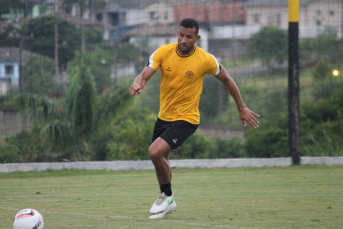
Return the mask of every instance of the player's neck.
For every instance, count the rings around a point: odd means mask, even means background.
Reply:
[[[192,53],[196,47],[196,45],[194,45],[192,49],[190,51],[186,52],[181,51],[178,46],[178,50],[177,48],[179,54],[183,56],[188,55]]]

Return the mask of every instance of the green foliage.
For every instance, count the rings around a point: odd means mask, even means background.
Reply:
[[[343,83],[341,77],[333,77],[332,72],[333,68],[331,64],[330,65],[327,61],[321,60],[316,66],[312,74],[314,79],[313,86],[313,96],[316,102],[320,99],[326,99],[333,95],[336,92],[342,89]]]
[[[158,114],[159,110],[159,101],[160,95],[159,97],[161,78],[159,70],[149,81],[144,88],[144,89],[137,100],[139,100],[139,108],[147,108],[149,109],[156,114]]]
[[[332,63],[340,64],[343,57],[343,39],[336,39],[336,37],[331,34],[325,34],[313,39],[305,39],[300,42],[300,59],[303,62],[308,59],[321,60],[326,60]]]
[[[318,62],[314,69],[313,73],[313,77],[315,81],[321,81],[321,80],[329,78],[331,75],[331,71],[332,71],[327,61],[322,60]]]
[[[249,56],[252,58],[259,58],[262,60],[270,67],[271,60],[275,60],[281,63],[286,59],[287,55],[287,36],[286,32],[274,26],[267,26],[262,28],[259,32],[255,34],[250,38],[248,48]]]
[[[148,149],[151,142],[152,131],[156,118],[148,109],[142,109],[137,112],[137,110],[134,106],[129,108],[126,106],[118,104],[118,109],[120,106],[121,112],[114,110],[113,112],[116,118],[111,122],[103,120],[102,131],[92,139],[92,150],[95,152],[96,160],[138,160],[149,159],[148,154]],[[127,108],[123,110],[121,106],[125,107]],[[107,124],[107,129],[103,126]],[[120,98],[116,99],[120,101]]]
[[[19,110],[19,112],[28,117],[30,117],[31,121],[35,124],[44,124],[52,120],[60,118],[62,117],[61,111],[56,105],[53,101],[41,96],[29,94],[20,94],[15,97],[15,101],[14,103],[15,107]]]
[[[42,17],[35,18],[31,20],[27,24],[23,25],[21,31],[22,35],[26,37],[24,44],[25,49],[27,49],[31,51],[55,59],[55,28],[54,26],[56,22],[58,29],[59,61],[60,66],[66,66],[68,62],[74,58],[75,51],[81,48],[81,36],[79,30],[72,24],[66,21],[50,16]]]
[[[1,0],[0,5],[0,18],[1,20],[2,15],[10,12],[10,9],[14,10],[17,9],[21,9],[23,5],[23,4],[21,0]]]
[[[127,81],[124,80],[119,82],[100,96],[98,98],[98,108],[96,114],[96,125],[98,129],[105,129],[110,126],[113,125],[116,120],[124,114],[122,113],[127,113],[126,109],[129,109],[132,104],[132,96],[128,92],[128,88],[132,85]]]
[[[111,145],[111,153],[109,154],[107,159],[112,160],[149,160],[148,151],[149,146],[151,143],[151,135],[155,119],[151,117],[146,119],[146,123],[142,123],[143,119],[138,123],[132,119],[128,119],[124,121],[119,125],[120,130],[114,135],[114,140]]]
[[[318,103],[305,102],[301,107],[300,131],[301,151],[302,156],[343,156],[343,150],[342,138],[343,128],[343,119],[342,115],[343,111],[343,91],[340,90],[327,99],[318,101]],[[286,116],[281,116],[274,120],[270,120],[263,124],[263,128],[260,128],[247,131],[246,136],[246,149],[249,157],[284,157],[289,155],[288,150],[288,133],[287,120]]]
[[[27,93],[35,94],[40,95],[48,95],[55,94],[54,91],[56,89],[55,66],[54,61],[46,57],[42,56],[32,55],[25,63],[23,70],[23,91]]]
[[[64,108],[60,105],[58,101],[48,99],[44,97],[30,94],[19,94],[15,99],[15,106],[21,114],[25,116],[30,118],[33,123],[35,128],[39,129],[40,133],[39,139],[41,144],[49,147],[49,151],[54,152],[56,155],[48,159],[52,160],[58,158],[59,154],[54,151],[63,150],[69,145],[75,144],[76,140],[73,128],[71,121]],[[30,144],[29,142],[22,144]],[[16,142],[12,142],[13,144]]]
[[[246,140],[246,152],[248,157],[286,157],[289,155],[288,150],[288,128],[281,128],[271,123],[269,126],[266,125],[261,128],[256,129],[247,131],[246,136],[245,134]]]
[[[19,156],[18,154],[19,150],[17,146],[9,144],[3,144],[5,145],[0,145],[0,163],[14,163],[18,161]]]
[[[96,88],[94,80],[89,68],[83,61],[78,67],[70,67],[68,75],[71,81],[70,88],[68,96],[69,100],[69,108],[68,113],[70,116],[76,131],[79,136],[83,139],[89,136],[94,128],[95,117],[96,113],[97,99]]]
[[[67,101],[51,100],[39,95],[25,94],[17,95],[14,105],[21,113],[29,117],[34,125],[34,131],[29,132],[24,131],[9,139],[5,146],[12,151],[17,151],[12,154],[0,154],[0,159],[10,161],[16,160],[25,161],[58,161],[63,158],[71,160],[78,160],[105,159],[110,158],[118,152],[109,151],[114,144],[125,141],[126,131],[127,127],[138,122],[133,118],[129,121],[125,108],[127,108],[132,97],[128,93],[129,86],[126,81],[118,84],[108,90],[99,97],[97,97],[94,80],[88,67],[82,63],[78,66],[70,67],[70,79],[71,83]],[[139,154],[135,151],[146,152],[146,149],[141,147],[142,140],[138,141],[144,133],[148,133],[147,128],[133,128],[132,130],[142,129],[142,131],[138,131],[139,135],[134,131],[128,134],[130,141],[127,145],[133,152],[127,155],[134,157]],[[121,153],[127,158],[126,153],[128,148],[123,147]],[[148,119],[143,119],[137,116],[145,126],[148,122]],[[105,139],[112,135],[111,143]],[[3,105],[5,97],[0,97]],[[11,155],[17,155],[14,160]],[[25,154],[32,154],[32,158]],[[150,141],[143,140],[148,144]],[[121,126],[119,129],[115,126]]]
[[[172,159],[190,159],[207,158],[209,153],[210,153],[212,148],[211,141],[207,138],[200,132],[196,131],[193,135],[186,140],[182,146],[178,148],[176,152],[172,153],[170,157]]]
[[[212,148],[213,148],[209,154],[208,153],[208,158],[241,158],[246,156],[245,153],[245,147],[241,140],[234,138],[230,140],[219,137],[215,137],[213,138],[212,139]]]
[[[93,76],[96,83],[97,93],[99,94],[103,92],[104,90],[112,85],[112,81],[110,77],[111,75],[111,67],[115,60],[113,51],[109,49],[103,49],[98,47],[91,51],[77,52],[76,53],[75,59],[68,64],[68,68],[78,67],[82,61],[86,66],[88,66]]]
[[[102,33],[98,30],[92,29],[93,28],[89,28],[85,27],[87,28],[83,28],[83,32],[85,36],[86,50],[94,50],[97,48],[101,47],[103,41],[103,37]]]
[[[334,94],[328,99],[320,100],[315,104],[308,102],[304,103],[301,110],[302,115],[301,126],[303,153],[310,156],[321,156],[325,155],[330,156],[343,156],[343,150],[342,136],[343,130],[343,116],[342,118],[343,110],[343,91],[341,90]]]
[[[202,92],[199,108],[201,115],[201,119],[205,121],[205,120],[212,119],[216,117],[217,117],[220,112],[224,112],[219,110],[219,101],[222,100],[223,106],[223,108],[227,106],[229,95],[222,83],[212,76],[206,76],[204,79],[203,94]],[[224,95],[220,95],[219,91],[219,87],[223,87],[221,89],[223,93],[222,94]]]
[[[14,28],[12,31],[8,31],[0,32],[0,47],[19,47],[20,45],[20,38],[19,38],[16,36],[13,37],[12,33],[18,33]]]
[[[41,137],[39,128],[35,128],[29,132],[25,130],[22,131],[16,135],[12,137],[7,138],[6,141],[7,144],[3,147],[7,152],[6,158],[2,159],[11,162],[33,162],[31,161],[38,162],[45,161],[49,158],[46,150],[46,146],[40,141]],[[10,151],[11,155],[8,155]]]

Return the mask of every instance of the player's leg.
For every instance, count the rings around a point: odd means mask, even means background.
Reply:
[[[165,155],[168,155],[171,149],[168,143],[163,139],[159,137],[153,142],[149,148],[149,156],[155,167],[157,177],[158,181],[161,185],[166,184],[170,182],[170,171],[171,169],[168,161],[165,157]]]
[[[167,152],[165,156],[164,156],[166,159],[169,165],[170,169],[170,183],[172,179],[172,174],[171,167],[169,161],[169,156],[171,151],[174,151],[172,150],[168,151],[170,152]]]
[[[159,137],[152,144],[149,148],[149,155],[155,167],[157,178],[161,188],[161,193],[155,202],[150,209],[150,213],[154,214],[162,212],[166,210],[173,202],[174,197],[171,188],[170,179],[171,169],[169,163],[165,157],[169,153],[171,148],[167,142],[163,139]]]
[[[156,121],[153,132],[152,141],[152,146],[155,141],[172,125],[172,122],[168,122],[160,119],[158,118]],[[159,179],[158,180],[159,175],[157,171],[158,170],[154,170],[156,171],[156,176],[158,181],[159,187],[162,193],[161,187],[161,183]],[[168,152],[167,150],[164,157],[168,160],[170,150]]]
[[[194,133],[198,126],[189,123],[185,121],[176,121],[171,123],[168,128],[164,131],[162,135],[155,140],[149,149],[149,155],[154,164],[158,180],[161,186],[161,194],[153,205],[149,212],[153,214],[164,213],[151,218],[160,218],[169,213],[176,210],[176,204],[171,186],[171,168],[168,161],[170,152],[171,149],[175,149],[181,145],[186,139]]]
[[[167,161],[169,165],[170,169],[170,183],[172,179],[172,173],[169,161],[169,156],[171,151],[172,153],[172,150],[170,150],[170,151],[166,153],[164,157]],[[162,189],[160,181],[158,179],[159,187],[162,193]],[[157,171],[155,169],[156,175],[157,178],[158,176]]]

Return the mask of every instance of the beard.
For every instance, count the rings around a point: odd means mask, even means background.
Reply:
[[[193,50],[194,46],[195,45],[189,46],[179,43],[178,45],[178,49],[180,53],[184,55],[188,54]]]

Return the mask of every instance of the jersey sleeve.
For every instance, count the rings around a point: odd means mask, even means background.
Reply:
[[[221,69],[221,66],[216,58],[216,57],[211,54],[208,54],[208,60],[209,64],[208,67],[207,74],[218,75]]]
[[[165,52],[164,53],[163,47],[161,47],[159,48],[151,54],[151,55],[147,64],[147,66],[151,67],[152,68],[156,71],[157,71],[160,66],[161,66],[163,57]]]

